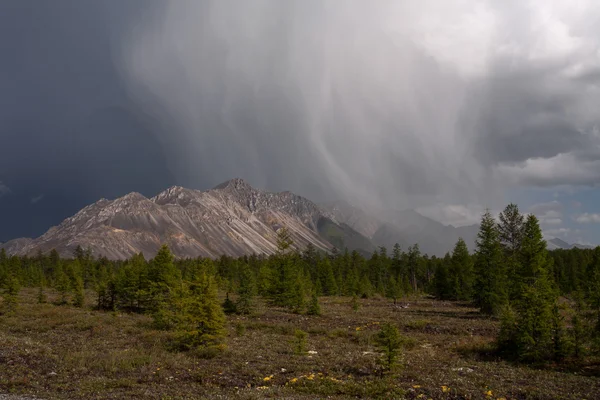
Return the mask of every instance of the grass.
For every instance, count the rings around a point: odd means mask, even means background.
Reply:
[[[480,316],[465,304],[437,301],[424,298],[411,299],[409,309],[398,309],[385,299],[361,299],[361,308],[356,312],[352,311],[349,298],[320,298],[323,316],[298,315],[262,305],[255,316],[228,316],[228,351],[211,358],[198,354],[175,353],[167,350],[170,332],[152,330],[148,316],[119,313],[108,313],[51,304],[37,304],[36,290],[22,290],[17,315],[0,317],[0,393],[16,393],[48,399],[123,399],[266,398],[313,399],[317,398],[450,399],[595,399],[600,391],[597,365],[578,365],[565,371],[549,366],[535,368],[496,360],[493,350],[493,340],[498,328],[498,321]],[[382,370],[372,338],[386,320],[396,324],[407,339],[400,367],[393,375]],[[296,354],[293,341],[296,330],[307,332],[306,353]],[[57,294],[49,293],[51,302]]]

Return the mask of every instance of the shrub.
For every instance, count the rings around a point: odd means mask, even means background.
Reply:
[[[293,340],[294,350],[295,354],[302,355],[306,353],[307,342],[307,338],[308,336],[307,332],[297,329],[294,334],[295,339]]]

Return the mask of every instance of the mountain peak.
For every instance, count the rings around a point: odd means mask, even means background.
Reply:
[[[218,185],[213,188],[214,190],[227,189],[235,189],[240,190],[240,189],[244,190],[253,189],[253,187],[248,183],[244,180],[240,178],[233,178]]]

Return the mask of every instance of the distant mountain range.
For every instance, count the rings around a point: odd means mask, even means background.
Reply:
[[[442,256],[447,252],[451,251],[460,237],[464,239],[470,250],[474,250],[476,237],[479,229],[479,225],[472,225],[461,227],[446,225],[424,216],[413,210],[392,211],[388,210],[376,210],[368,212],[362,208],[344,201],[332,202],[322,206],[333,215],[336,220],[344,223],[368,238],[377,246],[384,246],[390,249],[397,243],[405,250],[411,245],[418,244],[422,253],[426,253],[430,255]]]
[[[578,244],[577,243],[571,244],[561,239],[557,238],[553,238],[546,241],[548,250],[563,249],[579,248],[580,249],[590,249],[594,248],[594,246]]]
[[[320,250],[327,251],[346,248],[368,254],[383,245],[390,251],[396,242],[405,250],[417,242],[422,253],[439,256],[451,251],[458,238],[462,237],[473,252],[479,225],[456,227],[440,223],[411,210],[394,211],[386,210],[371,210],[343,201],[319,204],[289,192],[274,193],[254,188],[241,179],[233,179],[204,192],[174,186],[148,199],[137,192],[112,200],[102,199],[86,207],[36,239],[19,238],[0,245],[10,254],[31,255],[56,248],[62,256],[70,256],[77,246],[90,249],[94,255],[115,259],[124,259],[141,252],[147,257],[153,257],[161,244],[167,243],[177,257],[218,257],[222,255],[238,256],[246,254],[273,254],[277,248],[277,231],[282,227],[287,227],[297,248],[303,249],[310,243]],[[549,249],[588,248],[589,246],[570,244],[559,239],[547,240]]]

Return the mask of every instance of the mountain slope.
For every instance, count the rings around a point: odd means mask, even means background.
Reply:
[[[594,246],[578,244],[578,243],[571,244],[559,238],[555,238],[547,240],[547,247],[549,250],[562,249],[569,249],[573,248],[586,249],[590,249],[594,248]]]
[[[347,224],[367,237],[377,246],[384,246],[389,249],[397,243],[405,250],[411,245],[418,243],[421,251],[430,255],[442,256],[453,248],[459,237],[463,238],[472,252],[475,246],[475,240],[479,229],[478,225],[458,227],[443,224],[424,216],[413,210],[394,211],[390,210],[379,210],[369,213],[357,207],[346,202],[325,203],[323,207],[333,214],[338,222]]]
[[[233,179],[207,191],[192,190],[179,187],[172,187],[149,199],[138,193],[132,193],[112,201],[103,199],[87,207],[33,241],[25,242],[15,253],[22,254],[34,254],[38,251],[46,252],[55,248],[63,255],[70,255],[78,245],[92,250],[93,254],[113,259],[122,259],[141,252],[147,257],[153,257],[161,244],[167,243],[177,257],[217,257],[222,255],[271,254],[276,251],[277,229],[286,226],[297,248],[303,248],[310,243],[320,250],[329,250],[334,246],[344,245],[349,247],[356,245],[367,251],[373,249],[370,241],[347,226],[337,223],[332,215],[307,199],[289,192],[273,193],[255,189],[241,179]],[[335,228],[336,235],[327,235],[332,229],[322,230],[323,225]]]

